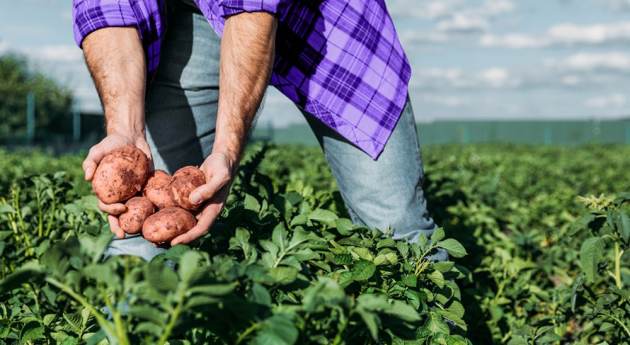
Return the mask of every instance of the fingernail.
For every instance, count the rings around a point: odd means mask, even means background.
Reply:
[[[201,201],[201,197],[199,193],[197,192],[193,192],[192,194],[191,192],[190,198],[189,196],[190,202],[194,205],[199,204]]]
[[[85,177],[87,180],[88,176],[90,176],[93,170],[93,168],[89,167],[91,168],[86,169],[85,173]]]

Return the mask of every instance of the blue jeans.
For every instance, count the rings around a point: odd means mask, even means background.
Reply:
[[[156,169],[161,169],[171,173],[186,165],[200,165],[212,150],[215,135],[219,88],[219,63],[220,39],[202,15],[192,8],[180,3],[171,14],[162,52],[160,65],[149,90],[146,105],[147,138],[151,149]],[[437,226],[428,214],[427,203],[422,191],[423,167],[412,108],[409,100],[392,135],[378,159],[374,160],[333,130],[310,114],[304,113],[305,118],[319,141],[354,223],[384,230],[391,229],[395,240],[405,239],[416,243],[421,233],[429,237]],[[140,256],[147,260],[166,250],[154,246],[139,236],[129,236],[124,239],[114,239],[108,248],[107,255],[127,254]],[[449,257],[443,250],[431,258],[442,262]]]

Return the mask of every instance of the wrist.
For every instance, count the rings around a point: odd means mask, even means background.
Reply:
[[[219,154],[223,156],[227,161],[230,168],[230,171],[234,172],[239,163],[240,159],[240,152],[233,148],[227,147],[219,147],[221,146],[213,148],[212,154]]]
[[[130,113],[124,114],[119,113],[116,117],[108,116],[106,114],[106,129],[107,135],[117,134],[133,138],[141,137],[145,137],[145,131],[144,116],[135,115]]]

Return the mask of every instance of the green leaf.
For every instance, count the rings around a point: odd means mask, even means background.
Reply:
[[[582,230],[588,228],[588,227],[592,221],[593,222],[596,218],[594,214],[588,213],[573,223],[570,227],[569,235],[573,235]]]
[[[135,305],[130,307],[129,314],[135,317],[150,321],[155,324],[163,327],[166,325],[165,314],[158,309],[147,305]]]
[[[244,205],[245,209],[255,211],[253,212],[259,213],[260,211],[261,206],[257,199],[254,197],[246,193],[244,201]]]
[[[21,268],[5,277],[0,283],[0,294],[4,294],[14,289],[21,287],[22,284],[37,281],[43,277],[43,273],[39,270]]]
[[[338,219],[338,216],[332,212],[327,210],[321,209],[316,209],[309,215],[309,219],[312,221],[316,221],[321,223],[332,224],[334,225],[336,220]]]
[[[351,234],[353,230],[354,225],[351,220],[344,218],[340,218],[335,220],[335,226],[338,232],[342,235],[346,236]]]
[[[199,262],[202,258],[198,251],[191,250],[183,254],[179,261],[179,267],[178,271],[181,281],[187,283],[191,281],[198,269]]]
[[[336,254],[338,255],[334,255],[333,262],[338,265],[348,265],[352,263],[353,262],[353,258],[351,254]]]
[[[379,329],[381,328],[381,321],[377,314],[366,310],[360,307],[357,311],[361,317],[368,329],[374,341],[377,341],[379,337],[378,336]]]
[[[278,284],[282,285],[286,285],[294,282],[297,278],[298,273],[299,273],[297,269],[290,267],[286,267],[282,266],[280,267],[276,267],[269,270],[269,274]]]
[[[406,286],[411,287],[417,287],[418,278],[416,275],[412,274],[408,274],[403,277],[402,281]]]
[[[443,288],[444,286],[444,278],[443,274],[439,271],[438,270],[434,270],[434,271],[427,275],[427,278],[436,284],[439,288]]]
[[[508,343],[508,345],[529,345],[529,342],[522,336],[513,336]]]
[[[622,211],[616,211],[615,214],[615,226],[621,237],[627,244],[630,238],[630,218],[626,212]]]
[[[399,252],[403,258],[406,258],[409,252],[409,248],[408,244],[407,244],[402,241],[397,241],[396,244],[396,246]]]
[[[6,204],[0,204],[0,214],[9,213],[13,213],[15,212],[13,208],[10,205]]]
[[[448,254],[456,258],[461,258],[468,254],[467,253],[464,247],[457,240],[449,238],[438,243],[437,242],[437,246],[442,248],[446,250]]]
[[[439,228],[435,230],[432,235],[431,238],[432,243],[436,243],[444,239],[445,237],[445,232],[443,228]]]
[[[361,260],[356,262],[352,270],[353,280],[358,281],[363,281],[368,279],[372,277],[376,270],[376,266],[373,262],[366,260]]]
[[[260,324],[260,331],[257,336],[253,340],[252,344],[265,345],[272,344],[274,345],[295,344],[298,338],[298,330],[294,324],[294,316],[287,314],[277,314],[263,320]]]
[[[20,333],[20,339],[21,343],[29,342],[36,339],[40,339],[43,335],[45,330],[44,326],[40,322],[32,321],[25,324]]]
[[[427,315],[428,316],[427,320],[424,326],[426,328],[433,334],[443,333],[445,334],[449,334],[450,330],[447,324],[443,320],[441,316],[432,312]]]
[[[163,291],[173,291],[177,288],[178,282],[178,278],[171,268],[159,262],[153,261],[147,266],[146,273],[149,282],[153,288]]]
[[[572,285],[571,302],[571,309],[574,314],[576,310],[576,308],[577,298],[579,294],[579,289],[581,286],[584,277],[584,273],[580,273],[576,279],[574,281]]]
[[[432,267],[437,270],[443,273],[450,272],[454,266],[455,265],[454,262],[450,261],[445,261],[443,262],[438,262],[434,263]]]
[[[604,247],[604,242],[602,238],[598,237],[593,237],[584,241],[581,248],[580,259],[582,266],[582,268],[587,278],[594,283],[597,272],[598,263],[602,258]]]

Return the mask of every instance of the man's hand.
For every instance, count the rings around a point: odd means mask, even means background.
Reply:
[[[145,134],[144,111],[144,101],[146,78],[145,56],[137,29],[133,27],[109,27],[94,31],[83,40],[82,46],[87,64],[93,79],[103,106],[106,120],[107,137],[91,149],[83,164],[86,181],[91,181],[97,166],[105,155],[115,149],[130,145],[136,146],[146,154],[151,165],[151,155]],[[125,206],[120,203],[108,205],[99,200],[99,209],[109,214],[110,229],[118,238],[124,238],[125,234],[119,225],[117,215],[125,211]]]
[[[110,151],[130,145],[136,146],[146,154],[149,160],[150,168],[152,164],[151,152],[145,138],[144,133],[136,134],[122,134],[114,133],[109,135],[98,144],[92,147],[82,165],[85,173],[85,181],[92,181],[96,168],[100,162]],[[126,207],[122,203],[110,204],[106,204],[98,199],[98,206],[101,211],[109,214],[108,218],[110,225],[110,231],[120,238],[125,238],[125,232],[120,228],[118,219],[116,216],[125,211]]]
[[[204,162],[200,169],[204,174],[206,178],[206,184],[197,188],[190,194],[189,198],[192,203],[198,204],[205,203],[201,211],[197,216],[198,224],[186,233],[177,237],[171,241],[171,245],[182,244],[187,244],[195,241],[208,233],[210,228],[222,211],[230,189],[233,180],[235,169],[235,162],[228,154],[221,152],[213,152]]]
[[[219,99],[216,134],[213,152],[205,161],[201,168],[206,176],[206,184],[193,191],[189,197],[192,202],[206,203],[201,213],[197,216],[198,224],[187,233],[174,239],[170,244],[191,243],[208,233],[224,206],[244,148],[248,140],[252,123],[263,97],[270,78],[274,57],[277,20],[273,15],[263,12],[237,14],[228,18],[225,25],[221,45]]]

